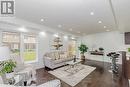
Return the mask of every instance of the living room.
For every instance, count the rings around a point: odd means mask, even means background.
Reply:
[[[18,86],[29,87],[114,87],[129,87],[129,82],[130,74],[129,66],[130,39],[130,35],[129,24],[128,19],[130,18],[128,10],[129,6],[129,1],[99,0],[87,0],[57,0],[53,1],[49,0],[38,0],[40,1],[32,0],[1,0],[0,29],[0,87],[20,87]],[[7,9],[1,9],[5,7]]]

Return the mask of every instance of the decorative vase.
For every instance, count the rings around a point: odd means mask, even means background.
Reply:
[[[85,57],[84,54],[81,54],[81,60],[84,61],[85,61]]]
[[[13,78],[14,76],[14,72],[10,72],[12,73],[6,73],[6,78],[9,79]]]

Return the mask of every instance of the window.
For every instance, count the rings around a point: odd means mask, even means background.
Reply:
[[[23,57],[25,62],[31,61],[35,61],[37,56],[36,57],[37,52],[36,54],[37,50],[36,52],[37,48],[37,42],[36,44],[37,40],[36,42],[36,36],[34,35],[24,35],[24,48]]]
[[[2,32],[2,40],[3,44],[8,46],[10,49],[12,53],[12,54],[16,54],[21,55],[23,59],[25,62],[29,62],[36,61],[37,55],[37,45],[36,41],[37,43],[36,39],[37,41],[36,35],[25,35],[21,34],[20,36],[20,33],[10,32]],[[22,38],[19,36],[25,37],[23,39],[19,39]]]
[[[12,54],[16,54],[20,55],[20,34],[19,33],[9,32],[2,32],[2,40],[3,44],[7,45],[7,47],[8,45],[10,49],[12,53]]]

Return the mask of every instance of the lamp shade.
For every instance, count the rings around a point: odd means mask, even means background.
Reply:
[[[0,61],[4,61],[9,59],[10,55],[10,51],[8,47],[6,46],[0,46]]]

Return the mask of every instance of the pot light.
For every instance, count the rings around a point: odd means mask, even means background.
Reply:
[[[46,34],[47,33],[43,32],[38,33],[43,36],[46,36]]]
[[[94,12],[90,12],[90,15],[94,15]]]
[[[28,30],[23,27],[18,29],[20,32],[28,32]]]
[[[70,38],[74,40],[76,38],[72,37]]]
[[[106,30],[108,32],[111,30]]]
[[[103,27],[106,28],[106,26]]]
[[[59,28],[63,27],[61,26],[63,25],[58,25]]]
[[[55,37],[59,37],[59,35],[57,34],[52,35]]]
[[[72,31],[74,29],[70,28],[69,31]]]
[[[43,19],[41,19],[41,22],[46,21]]]
[[[67,37],[65,34],[64,39],[68,39],[68,35]]]
[[[102,21],[98,21],[98,23],[102,23]]]

